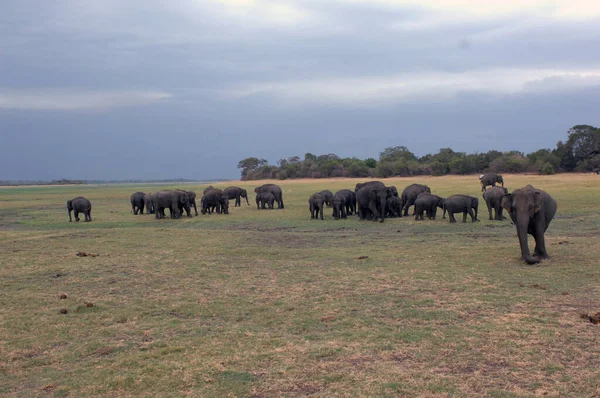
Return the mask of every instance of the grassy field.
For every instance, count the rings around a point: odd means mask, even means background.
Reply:
[[[255,205],[232,208],[229,215],[210,215],[178,220],[154,220],[154,216],[130,214],[129,195],[135,191],[157,191],[160,187],[132,185],[0,188],[0,395],[29,396],[254,396],[537,396],[600,396],[600,326],[580,318],[580,313],[600,312],[600,200],[600,179],[597,175],[507,176],[504,181],[511,191],[529,183],[550,193],[558,201],[559,210],[546,235],[550,260],[532,267],[521,263],[515,227],[508,222],[488,221],[485,205],[481,199],[480,222],[449,225],[446,220],[416,222],[413,217],[388,220],[383,224],[351,219],[334,221],[328,208],[325,221],[310,221],[307,197],[320,189],[353,188],[357,180],[281,181],[286,210],[256,210]],[[424,182],[439,196],[462,193],[480,196],[477,176],[391,179],[384,181],[401,189],[412,182]],[[92,223],[68,223],[65,201],[81,194],[93,201]],[[97,253],[99,257],[76,257],[78,251]],[[235,183],[251,190],[260,183]],[[200,193],[205,186],[184,186]]]

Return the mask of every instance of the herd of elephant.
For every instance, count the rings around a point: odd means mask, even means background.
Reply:
[[[308,201],[311,219],[324,219],[323,215],[325,206],[333,208],[333,219],[345,218],[356,213],[360,220],[370,220],[384,222],[385,218],[408,216],[410,207],[414,206],[413,214],[416,220],[435,219],[438,208],[443,210],[443,219],[448,212],[449,223],[456,223],[455,214],[463,213],[463,222],[467,222],[467,215],[474,222],[478,221],[479,198],[467,195],[459,194],[445,198],[432,194],[428,185],[416,184],[409,185],[399,194],[396,187],[386,185],[378,180],[356,184],[354,191],[347,189],[338,190],[335,194],[328,190],[321,191],[311,195]],[[488,209],[490,220],[504,221],[503,210],[507,211],[516,227],[523,260],[530,264],[535,264],[548,257],[544,240],[544,234],[557,210],[557,203],[549,194],[530,185],[509,193],[504,186],[503,176],[494,174],[486,174],[479,177],[484,199]],[[153,194],[141,192],[137,192],[131,195],[130,200],[133,214],[154,214],[157,219],[165,218],[165,210],[169,209],[171,218],[180,218],[184,211],[190,218],[192,207],[197,217],[196,195],[193,191],[177,190],[164,190]],[[240,206],[242,197],[249,204],[247,190],[233,186],[222,190],[210,186],[203,191],[201,202],[201,214],[229,214],[229,200],[235,200],[235,207]],[[280,209],[284,208],[282,189],[275,184],[265,184],[254,189],[256,196],[257,209],[273,209],[275,201]],[[76,221],[79,221],[79,213],[84,213],[86,223],[92,221],[90,200],[82,197],[77,197],[67,202],[70,222],[72,210]],[[535,238],[535,248],[532,256],[528,248],[527,233]],[[503,187],[496,186],[499,182]]]

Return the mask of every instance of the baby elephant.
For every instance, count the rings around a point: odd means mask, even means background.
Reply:
[[[263,192],[261,193],[257,193],[256,198],[257,209],[267,209],[272,209],[274,208],[275,196],[270,192]]]
[[[478,209],[478,200],[477,198],[465,195],[454,195],[449,197],[444,201],[443,206],[443,218],[445,218],[445,213],[448,212],[449,216],[449,223],[456,223],[456,220],[454,216],[455,213],[463,213],[463,223],[466,223],[468,213],[471,216],[472,222],[480,221],[477,219]]]
[[[310,197],[308,201],[309,205],[309,209],[311,213],[311,219],[318,219],[320,214],[320,219],[323,220],[323,213],[325,200],[324,196],[320,193],[315,193]]]
[[[333,216],[335,220],[341,219],[347,219],[348,197],[348,193],[344,191],[339,191],[334,194],[332,201],[333,209]]]
[[[83,213],[85,217],[85,222],[92,222],[91,213],[91,202],[87,199],[83,197],[78,197],[67,201],[67,207],[69,215],[69,222],[72,222],[71,211],[74,213],[75,221],[79,222],[79,213]]]
[[[502,213],[501,201],[503,197],[508,193],[508,189],[501,187],[493,187],[483,192],[483,198],[485,201],[488,209],[489,215],[489,220],[504,220],[505,218]],[[495,212],[495,218],[492,217],[492,210],[496,211]]]
[[[427,217],[432,220],[435,220],[436,215],[438,206],[442,210],[445,199],[441,197],[427,193],[420,193],[415,202],[415,220],[424,220],[423,213],[426,213]]]

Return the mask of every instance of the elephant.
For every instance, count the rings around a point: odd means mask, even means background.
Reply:
[[[80,221],[79,217],[79,213],[84,213],[84,222],[92,222],[91,214],[91,210],[92,206],[90,201],[83,197],[77,197],[67,201],[67,206],[69,217],[69,222],[72,222],[71,211],[73,211],[74,217],[76,222]]]
[[[466,223],[467,218],[467,214],[469,214],[473,222],[480,221],[477,219],[478,209],[478,198],[465,195],[452,195],[443,201],[443,219],[447,211],[449,215],[449,223],[456,223],[456,220],[454,216],[455,213],[463,213],[463,223]]]
[[[501,183],[502,187],[504,187],[504,184],[502,175],[498,175],[493,173],[489,173],[484,175],[480,175],[479,179],[482,187],[482,192],[484,192],[486,188],[486,186],[490,185],[495,188],[496,183]]]
[[[209,191],[215,188],[211,185],[209,186],[203,190],[203,195],[204,195]]]
[[[600,175],[600,168],[594,168],[593,171],[595,174]]]
[[[445,198],[427,193],[422,193],[418,195],[414,205],[415,207],[415,220],[424,220],[423,212],[425,212],[428,218],[432,220],[435,220],[436,215],[438,207],[442,209],[444,204]]]
[[[371,219],[376,222],[379,217],[379,222],[384,222],[384,218],[386,211],[386,207],[387,199],[393,196],[392,191],[389,187],[374,185],[361,187],[356,194],[358,211],[360,220]]]
[[[144,201],[144,192],[135,192],[130,196],[130,200],[133,214],[136,215],[139,213],[142,214],[144,213],[145,202]]]
[[[354,192],[356,193],[357,192],[362,188],[367,186],[380,187],[385,187],[385,184],[379,181],[370,181],[368,182],[362,183],[358,183],[356,184]]]
[[[282,191],[280,187],[274,184],[265,184],[263,185],[255,188],[254,191],[256,193],[271,192],[275,198],[275,200],[278,204],[278,208],[280,209],[284,209],[284,205],[282,197]]]
[[[154,208],[153,204],[152,195],[151,193],[148,193],[144,194],[144,204],[148,215],[149,214],[154,214]]]
[[[331,208],[332,207],[333,193],[329,190],[324,190],[319,192],[324,198],[326,206]]]
[[[247,192],[245,189],[235,186],[231,186],[227,188],[222,191],[227,194],[229,199],[229,200],[234,199],[235,199],[234,207],[238,207],[241,206],[241,198],[245,198],[247,202],[247,203],[249,207],[248,195],[247,197]]]
[[[310,197],[308,201],[309,205],[309,209],[311,214],[311,219],[318,219],[320,213],[320,219],[323,220],[323,214],[325,203],[325,198],[321,193],[317,192]]]
[[[497,220],[499,221],[507,218],[503,216],[501,203],[503,196],[508,195],[508,189],[501,187],[492,187],[484,192],[482,196],[487,206],[489,214],[489,220]],[[492,208],[495,212],[495,218],[492,217]]]
[[[514,191],[510,194],[503,196],[501,203],[502,207],[507,210],[513,222],[516,226],[523,260],[530,264],[535,264],[548,257],[545,245],[544,234],[553,218],[557,210],[557,203],[549,194],[542,190],[537,189],[530,185]],[[533,255],[531,257],[528,245],[527,234],[533,235],[535,242],[535,247]]]
[[[394,190],[392,189],[392,196],[386,199],[386,212],[385,216],[391,218],[398,217],[402,217],[402,210],[403,206],[402,201],[399,197],[393,195]]]
[[[211,189],[204,194],[201,200],[201,214],[211,213],[212,208],[214,207],[217,214],[228,214],[229,198],[227,194],[220,189]]]
[[[347,217],[349,207],[348,202],[352,197],[348,194],[352,191],[346,190],[340,190],[333,195],[332,203],[333,211],[332,217],[336,220],[340,219],[338,218],[346,219]]]
[[[192,191],[178,190],[186,194],[188,198],[188,204],[191,210],[192,205],[193,207],[195,212],[195,216],[199,216],[198,215],[196,204],[196,193]],[[182,207],[180,205],[180,211],[182,211]]]
[[[186,211],[188,217],[191,217],[189,202],[189,197],[185,191],[177,190],[163,190],[152,195],[153,204],[155,212],[155,219],[161,219],[165,218],[165,210],[167,207],[170,211],[170,217],[173,219],[180,218],[182,214],[182,210]]]
[[[336,195],[340,195],[345,197],[345,204],[344,204],[346,216],[356,213],[356,194],[354,191],[347,189],[343,189],[336,192],[334,196],[334,217],[336,212],[335,197]]]
[[[274,208],[275,196],[270,192],[264,192],[256,195],[256,199],[257,209],[272,209]]]
[[[389,187],[392,191],[392,193],[394,197],[399,197],[398,191],[396,187],[395,186],[391,186]]]
[[[413,205],[417,198],[419,194],[424,192],[431,193],[430,189],[427,185],[417,184],[413,184],[406,187],[403,191],[401,197],[402,201],[404,205],[404,216],[408,216],[408,212],[409,208]]]

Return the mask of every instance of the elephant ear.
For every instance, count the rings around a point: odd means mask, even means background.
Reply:
[[[542,203],[542,199],[540,191],[535,191],[534,196],[534,212],[536,213],[540,211],[541,209]]]
[[[372,200],[376,200],[377,195],[377,191],[376,189],[372,189],[369,193],[369,198]]]
[[[387,195],[386,197],[388,198],[393,197],[393,189],[391,188],[387,188]]]
[[[502,208],[506,209],[509,212],[511,212],[512,206],[512,196],[511,194],[507,194],[502,197],[501,204]]]

